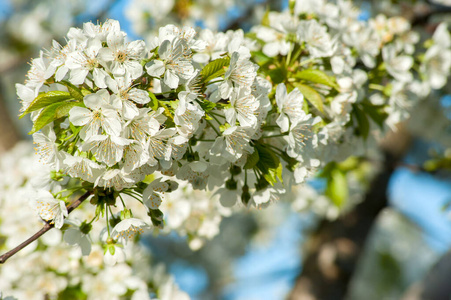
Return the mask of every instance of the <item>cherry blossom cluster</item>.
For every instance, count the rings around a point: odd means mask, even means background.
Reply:
[[[53,230],[27,247],[0,269],[0,298],[5,299],[55,299],[59,298],[80,299],[120,299],[124,297],[132,299],[189,299],[188,295],[177,287],[172,276],[167,274],[164,265],[154,263],[148,250],[137,243],[130,243],[127,248],[104,249],[105,229],[101,222],[83,223],[83,220],[91,220],[94,215],[89,206],[82,206],[65,220],[64,231]],[[0,225],[2,229],[0,247],[1,251],[10,249],[38,230],[42,223],[33,209],[35,202],[35,192],[42,188],[42,179],[50,174],[51,169],[39,162],[33,152],[31,143],[23,142],[18,144],[0,160]],[[89,225],[92,229],[87,233]]]
[[[168,25],[160,28],[158,34],[145,41],[129,41],[117,21],[109,20],[102,24],[85,23],[82,28],[70,28],[64,45],[54,42],[51,49],[32,60],[26,83],[17,85],[17,93],[22,102],[22,116],[30,114],[33,124],[32,133],[38,154],[52,169],[50,185],[36,193],[36,207],[42,219],[61,229],[68,215],[67,206],[70,196],[85,191],[92,193],[89,202],[95,206],[95,217],[105,216],[109,249],[116,249],[115,243],[125,244],[150,225],[148,218],[155,227],[162,229],[165,223],[172,229],[186,227],[185,233],[203,232],[191,240],[193,248],[201,247],[204,238],[215,236],[220,217],[230,212],[218,209],[215,200],[227,208],[240,203],[247,207],[265,207],[324,168],[330,197],[334,203],[342,203],[345,194],[335,190],[346,180],[342,171],[333,168],[334,164],[351,156],[363,155],[387,129],[408,118],[411,107],[447,82],[451,65],[451,45],[449,32],[445,24],[439,26],[431,40],[427,41],[424,55],[418,55],[419,35],[412,31],[408,22],[400,17],[387,18],[382,15],[364,22],[359,19],[360,12],[348,1],[338,1],[336,5],[323,1],[295,1],[287,12],[267,12],[261,23],[246,34],[241,30],[216,33],[206,29],[197,33],[193,28]],[[188,205],[182,195],[192,189],[210,192],[212,203]],[[195,218],[196,212],[191,210],[195,206],[214,211],[207,225],[190,226],[189,218]],[[129,199],[139,202],[141,209],[130,209]],[[165,218],[171,211],[176,217]],[[69,184],[63,190],[59,183]],[[147,216],[137,217],[143,211]]]

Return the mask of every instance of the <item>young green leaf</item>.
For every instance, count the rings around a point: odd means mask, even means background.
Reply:
[[[155,111],[157,110],[159,106],[158,101],[158,100],[154,94],[155,93],[149,92],[148,92],[150,99],[151,97],[151,102],[149,103],[150,107],[151,108]]]
[[[71,83],[67,81],[61,81],[62,84],[66,86],[71,96],[75,99],[81,101],[83,101],[84,96],[82,92],[79,88],[75,86]]]
[[[212,110],[216,107],[216,103],[210,102],[212,101],[204,100],[202,101],[198,101],[198,102],[201,107],[205,112],[206,113],[210,112]]]
[[[73,99],[73,98],[69,92],[57,91],[50,91],[48,92],[39,94],[30,104],[28,107],[20,117],[21,118],[27,114],[40,109],[59,102],[68,100]]]
[[[321,95],[314,89],[307,85],[306,85],[299,83],[294,83],[294,86],[297,87],[304,96],[308,101],[311,104],[322,113],[324,113],[323,101]]]
[[[348,196],[348,187],[345,174],[337,169],[333,169],[330,174],[330,176],[328,179],[327,185],[325,193],[332,201],[338,208],[343,207],[347,200]]]
[[[64,102],[59,105],[55,111],[55,119],[58,119],[68,115],[70,110],[74,107],[77,106],[83,106],[85,105],[81,102],[77,101],[72,101],[68,102]]]
[[[353,108],[353,113],[356,118],[358,126],[358,132],[365,140],[368,136],[370,128],[370,124],[368,120],[368,118],[365,112],[356,105],[354,105]]]
[[[201,74],[202,78],[202,82],[206,83],[210,81],[215,78],[219,77],[225,73],[225,69],[224,67],[228,66],[230,62],[230,58],[227,57],[214,60],[207,64],[202,70],[200,74]]]
[[[32,134],[38,131],[44,127],[44,126],[53,121],[68,115],[70,109],[76,106],[83,106],[84,104],[78,101],[72,101],[68,102],[66,101],[64,102],[58,102],[48,106],[43,109],[35,121],[33,125],[32,130],[27,134]]]
[[[55,120],[55,114],[57,109],[60,105],[60,103],[55,103],[53,104],[48,106],[43,109],[37,118],[34,122],[32,129],[28,134],[30,135],[38,131],[44,127],[46,125],[51,122]]]
[[[255,166],[256,168],[260,170],[266,180],[269,184],[273,185],[277,182],[277,178],[281,179],[281,170],[282,172],[281,166],[282,166],[279,159],[275,153],[269,148],[265,146],[260,144],[256,144],[255,148],[259,155],[259,159]]]
[[[254,151],[252,154],[247,157],[247,159],[246,163],[243,168],[246,169],[250,169],[254,168],[256,164],[257,164],[259,160],[259,156],[258,151]]]
[[[335,78],[332,77],[328,75],[324,72],[320,70],[312,69],[306,69],[296,73],[295,77],[299,79],[300,79],[317,83],[325,85],[334,88],[338,90],[339,88],[335,81]]]
[[[383,105],[377,106],[370,104],[372,103],[362,102],[362,110],[367,113],[368,116],[381,128],[383,128],[385,120],[387,119],[388,115],[386,111],[385,112],[384,107]]]
[[[280,67],[278,67],[269,71],[269,75],[274,84],[278,84],[284,82],[287,76],[287,69],[282,66]]]

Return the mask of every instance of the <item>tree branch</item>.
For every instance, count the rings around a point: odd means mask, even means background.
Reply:
[[[37,232],[25,241],[16,247],[0,256],[0,264],[4,263],[11,257],[37,239],[43,235],[48,231],[54,227],[53,223],[46,222],[46,223],[43,228],[42,228]],[[75,209],[92,194],[92,191],[88,191],[75,201],[73,202],[68,206],[67,207],[68,213],[70,213]]]

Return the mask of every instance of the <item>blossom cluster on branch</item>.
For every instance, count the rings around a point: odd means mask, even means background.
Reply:
[[[175,283],[173,277],[167,274],[163,264],[155,264],[148,250],[140,243],[130,243],[128,247],[103,250],[106,236],[104,225],[99,222],[89,222],[96,216],[89,206],[81,206],[66,219],[61,231],[54,229],[24,249],[0,269],[0,298],[5,299],[122,299],[126,297],[130,299],[189,299],[188,295],[180,290]],[[1,232],[0,249],[10,249],[39,229],[42,222],[37,218],[33,208],[35,200],[35,191],[40,188],[44,178],[51,172],[51,168],[42,165],[34,154],[31,143],[23,142],[18,144],[0,160],[0,222]]]
[[[451,65],[451,40],[446,24],[441,24],[423,49],[417,45],[420,39],[404,18],[379,16],[368,21],[359,20],[359,12],[348,0],[333,4],[322,1],[297,1],[287,12],[267,12],[261,23],[246,34],[241,30],[216,33],[206,29],[198,33],[192,28],[167,25],[148,41],[128,41],[118,22],[111,19],[102,24],[85,23],[82,28],[70,28],[64,45],[54,42],[51,49],[32,60],[26,83],[17,85],[17,93],[22,102],[22,116],[30,114],[33,124],[31,133],[42,161],[52,166],[51,180],[36,193],[36,208],[42,219],[61,229],[68,214],[66,206],[74,194],[89,190],[95,218],[105,217],[108,249],[116,249],[118,244],[125,244],[151,225],[146,217],[137,217],[139,210],[144,211],[155,228],[163,228],[165,223],[162,209],[170,195],[180,189],[208,190],[225,208],[240,204],[249,207],[264,207],[279,199],[294,185],[314,176],[317,171],[353,155],[359,155],[389,128],[408,117],[410,107],[446,84]],[[346,196],[340,184],[346,181],[342,172],[329,167],[323,174],[327,180],[327,194],[336,203],[341,203]],[[175,196],[171,207],[188,216],[186,205]],[[142,207],[131,209],[131,201],[137,201]],[[205,237],[216,234],[205,229]],[[120,213],[112,210],[121,206]]]

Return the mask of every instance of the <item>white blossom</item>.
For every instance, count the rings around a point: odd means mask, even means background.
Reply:
[[[145,228],[149,228],[149,225],[140,219],[134,218],[128,218],[130,219],[125,219],[118,223],[113,229],[111,234],[114,239],[119,240],[125,244],[132,240],[136,235],[143,233]]]
[[[170,88],[175,89],[179,84],[180,80],[187,80],[194,76],[194,69],[190,59],[188,58],[190,54],[185,53],[185,49],[183,45],[183,41],[177,38],[171,41],[165,39],[159,47],[158,53],[161,60],[153,60],[146,65],[146,69],[148,74],[155,77],[161,77],[164,73],[164,78],[163,82]]]
[[[119,116],[114,108],[117,104],[118,99],[114,96],[111,96],[106,89],[102,89],[94,94],[90,94],[84,97],[84,103],[87,108],[75,106],[69,112],[69,119],[71,123],[77,126],[83,126],[80,135],[84,140],[100,133],[101,128],[108,134],[119,136],[123,128],[122,127]]]
[[[231,107],[225,110],[225,116],[228,123],[234,125],[238,119],[241,126],[246,127],[251,127],[255,128],[257,125],[257,119],[258,111],[260,104],[255,97],[251,94],[249,89],[243,88],[235,88],[230,97],[230,105]]]
[[[282,83],[277,86],[276,93],[276,102],[279,109],[280,110],[280,114],[276,121],[280,128],[281,128],[281,132],[285,132],[289,130],[290,124],[295,122],[300,118],[306,115],[303,110],[304,98],[301,92],[296,88],[287,94],[286,86]]]
[[[230,64],[224,76],[224,82],[220,84],[219,88],[221,97],[224,99],[226,99],[230,97],[233,91],[233,86],[238,86],[244,88],[250,88],[257,74],[258,66],[254,64],[248,59],[242,58],[238,52],[234,52],[230,60]]]
[[[128,75],[133,79],[135,79],[142,75],[143,69],[140,60],[144,57],[145,49],[145,42],[140,40],[127,43],[125,41],[125,33],[115,31],[110,33],[106,36],[108,47],[100,49],[98,56],[114,75]]]
[[[56,226],[54,227],[60,229],[64,222],[64,218],[68,216],[68,212],[64,201],[56,199],[54,197],[50,192],[42,190],[38,190],[36,194],[36,208],[40,217],[46,221],[52,221],[50,222]]]

